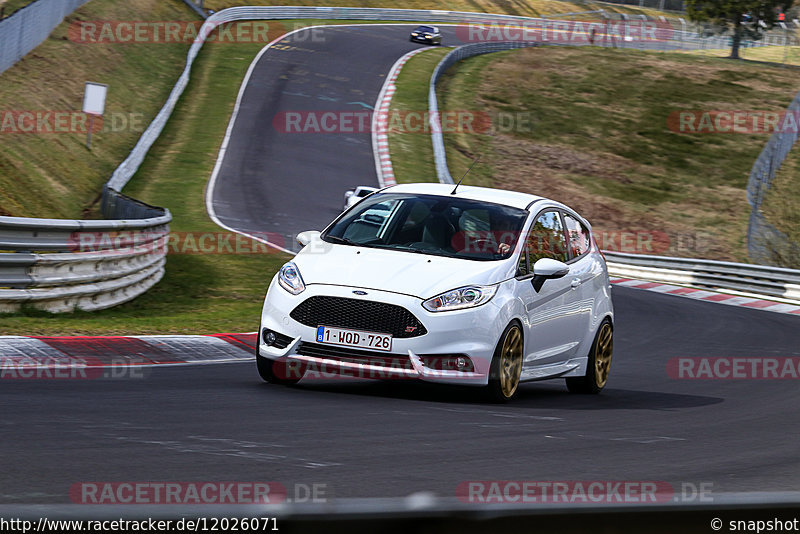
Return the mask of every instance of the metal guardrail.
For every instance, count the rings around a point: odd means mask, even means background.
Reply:
[[[512,42],[494,42],[478,43],[461,46],[448,53],[436,66],[432,75],[429,85],[428,103],[429,111],[429,122],[431,127],[435,166],[438,179],[441,183],[453,184],[454,182],[448,168],[438,105],[438,100],[436,92],[436,86],[444,73],[454,64],[468,57],[489,53],[521,48],[540,46],[542,43],[527,41],[516,41]]]
[[[685,12],[685,6],[683,0],[602,0],[603,3],[607,3],[619,5],[624,5],[633,7],[655,9],[661,11],[666,11]]]
[[[766,266],[698,259],[679,258],[604,251],[610,274],[617,276],[626,276],[695,286],[720,288],[780,298],[796,302],[800,301],[800,270]],[[436,65],[429,84],[429,104],[431,133],[437,176],[441,183],[454,183],[448,169],[444,142],[439,119],[436,85],[446,70],[462,59],[482,54],[519,48],[526,43],[516,42],[495,42],[460,46],[449,53]],[[778,156],[784,158],[798,136],[796,130],[790,143],[779,144],[775,134],[762,154],[764,161],[756,164],[766,166],[766,172],[770,177],[774,176],[774,170],[771,166]],[[800,93],[789,109],[800,109]],[[748,198],[753,194],[748,185]],[[538,43],[527,43],[528,46],[536,46]],[[757,191],[761,194],[761,182]],[[751,184],[755,178],[751,174]]]
[[[685,285],[725,289],[774,297],[800,303],[800,270],[771,267],[767,266],[708,260],[619,253],[604,251],[609,271],[614,276],[639,278]]]
[[[109,215],[119,217],[124,213],[130,218],[110,220],[71,220],[0,217],[0,313],[15,312],[25,305],[53,312],[69,312],[77,309],[89,311],[107,308],[132,299],[146,291],[162,278],[165,270],[167,243],[171,216],[168,210],[150,206],[111,191],[104,191],[104,197],[108,198]]]
[[[747,235],[748,252],[751,258],[764,263],[775,264],[783,264],[800,262],[800,245],[791,242],[788,237],[767,221],[760,211],[766,193],[781,166],[798,139],[798,129],[794,127],[784,131],[777,131],[773,133],[752,167],[747,186],[747,199],[752,208]],[[796,117],[800,114],[800,91],[784,113],[792,114]]]

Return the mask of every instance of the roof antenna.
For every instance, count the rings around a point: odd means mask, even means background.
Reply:
[[[481,156],[480,154],[473,162],[458,182],[451,193],[451,195],[455,195],[456,193],[457,187],[460,185],[464,178],[470,171],[475,164],[480,160]]]

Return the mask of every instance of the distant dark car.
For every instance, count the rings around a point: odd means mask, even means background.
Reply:
[[[419,42],[427,44],[432,44],[441,45],[442,39],[441,33],[439,31],[438,27],[432,26],[420,26],[411,32],[410,37],[410,41],[415,42]]]

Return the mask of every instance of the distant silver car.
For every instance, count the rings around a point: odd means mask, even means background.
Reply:
[[[429,44],[441,45],[442,41],[442,36],[437,26],[432,26],[424,25],[418,27],[410,33],[410,41],[415,42],[419,42]]]
[[[346,210],[359,201],[370,194],[378,190],[377,188],[368,186],[357,186],[354,190],[350,190],[345,193],[345,199],[344,210]]]

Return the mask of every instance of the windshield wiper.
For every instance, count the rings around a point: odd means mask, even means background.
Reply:
[[[332,242],[342,244],[355,246],[359,246],[359,244],[353,242],[347,238],[329,235],[325,235],[324,239]]]
[[[381,249],[401,251],[405,252],[409,252],[419,254],[434,255],[438,255],[429,250],[420,249],[408,246],[400,245],[380,245],[375,247]]]

